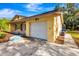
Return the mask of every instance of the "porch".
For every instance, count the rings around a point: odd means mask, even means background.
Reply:
[[[25,35],[26,33],[26,23],[24,22],[11,22],[10,24],[11,28],[10,26],[10,32],[17,35]]]

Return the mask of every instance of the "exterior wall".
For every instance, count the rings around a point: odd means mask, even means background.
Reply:
[[[11,32],[11,24],[9,24],[9,32]]]
[[[54,22],[54,35],[55,41],[57,37],[61,35],[60,34],[62,30],[63,18],[63,14],[60,15],[57,15],[59,16],[55,17]],[[58,17],[60,17],[60,20],[57,18]]]
[[[53,18],[49,20],[48,23],[48,42],[54,42],[55,38],[54,37],[54,16],[50,17]]]
[[[26,23],[26,36],[30,36],[30,22],[28,20]]]
[[[47,15],[46,15],[35,17],[30,18],[27,22],[26,20],[26,35],[29,36],[30,36],[30,27],[31,23],[36,22],[47,22],[48,26],[47,25],[48,30],[47,28],[48,31],[47,34],[48,38],[47,36],[48,40],[47,38],[48,42],[55,42],[56,38],[55,36],[57,35],[57,34],[54,29],[55,28],[56,28],[54,24],[54,17],[58,16],[60,15],[55,15],[49,14]],[[35,20],[35,18],[39,18],[39,20]],[[57,30],[58,30],[58,29],[57,28]]]
[[[48,25],[47,26],[48,30],[47,28],[47,38],[48,42],[55,42],[55,41],[57,37],[57,32],[58,34],[57,30],[58,32],[58,27],[56,23],[57,22],[55,18],[54,20],[54,17],[60,16],[61,20],[61,25],[62,27],[63,20],[63,16],[60,14],[43,14],[45,15],[35,16],[36,17],[31,17],[28,19],[27,19],[25,23],[26,23],[26,36],[30,36],[30,32],[31,34],[30,29],[31,23],[38,22],[47,22]],[[12,29],[9,31],[12,31],[16,29],[13,27],[16,27],[12,24],[10,24],[9,28]],[[36,20],[34,19],[39,18]],[[56,24],[56,25],[55,26],[55,24]]]
[[[15,29],[15,25],[13,24],[9,24],[10,32],[14,31]]]

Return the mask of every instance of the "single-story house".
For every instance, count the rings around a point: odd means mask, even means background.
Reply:
[[[51,11],[44,13],[32,16],[28,17],[17,15],[16,14],[10,22],[9,25],[9,31],[12,32],[17,30],[18,29],[19,29],[26,34],[26,36],[34,37],[35,38],[39,38],[45,40],[47,40],[49,42],[55,42],[57,37],[60,35],[62,28],[63,20],[63,16],[62,12],[56,11]]]

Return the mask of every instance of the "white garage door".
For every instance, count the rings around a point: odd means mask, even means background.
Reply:
[[[31,32],[31,36],[34,37],[43,39],[47,39],[47,22],[38,22],[34,23],[31,23],[31,29],[30,27]]]

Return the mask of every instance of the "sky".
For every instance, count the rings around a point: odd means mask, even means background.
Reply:
[[[15,16],[16,15],[22,15],[27,17],[39,14],[53,10],[55,9],[53,8],[55,8],[57,4],[55,3],[0,3],[0,18],[4,18],[3,17],[7,18],[11,18]],[[63,6],[65,5],[60,3],[61,6]]]

